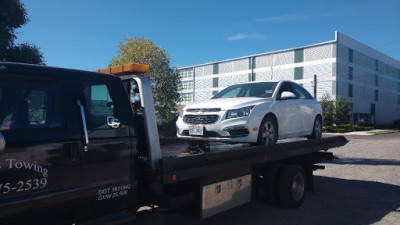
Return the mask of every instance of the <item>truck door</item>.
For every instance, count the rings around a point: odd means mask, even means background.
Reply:
[[[134,201],[133,197],[136,190],[136,185],[130,182],[133,181],[132,165],[132,149],[134,149],[134,133],[132,123],[133,123],[132,110],[129,99],[119,78],[109,79],[100,79],[94,80],[84,80],[82,83],[80,102],[76,105],[84,112],[84,116],[81,122],[87,125],[87,134],[83,133],[86,144],[83,152],[82,165],[82,173],[86,190],[85,197],[88,200],[84,203],[83,212],[92,215],[100,214],[110,211],[127,208]]]
[[[0,131],[2,135],[3,147],[0,151],[0,224],[31,224],[55,221],[68,221],[73,219],[74,206],[79,200],[79,189],[82,179],[78,156],[79,136],[74,133],[69,125],[70,116],[75,114],[75,110],[69,110],[69,114],[65,113],[65,109],[69,108],[67,96],[57,77],[49,75],[30,75],[19,73],[14,73],[0,70]]]

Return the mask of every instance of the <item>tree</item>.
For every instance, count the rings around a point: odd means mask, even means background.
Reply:
[[[351,115],[351,111],[350,110],[349,105],[342,96],[341,97],[340,94],[335,103],[335,123],[338,125],[349,124],[350,119]]]
[[[36,64],[40,64],[44,65],[44,59],[42,54],[36,46],[26,43],[19,44],[15,44],[14,42],[16,38],[16,31],[14,31],[30,21],[28,20],[26,10],[20,0],[0,0],[0,61],[8,61],[29,63]]]
[[[119,44],[117,52],[118,55],[113,58],[110,62],[110,66],[122,65],[129,63],[138,63],[150,65],[150,72],[144,75],[149,79],[151,84],[155,102],[155,108],[159,119],[163,122],[167,122],[171,120],[175,114],[171,113],[176,111],[176,103],[179,99],[178,88],[180,81],[179,76],[176,69],[170,67],[169,64],[170,59],[167,53],[148,39],[142,37],[140,38],[135,37],[131,38],[127,38]]]
[[[323,121],[324,125],[331,126],[334,124],[335,120],[335,104],[330,95],[328,94],[324,94],[320,102],[323,112]]]

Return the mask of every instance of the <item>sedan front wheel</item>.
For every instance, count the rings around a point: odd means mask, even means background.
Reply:
[[[271,116],[267,116],[269,117],[264,118],[261,124],[259,131],[257,143],[259,145],[270,146],[276,143],[278,138],[278,127],[276,122]]]

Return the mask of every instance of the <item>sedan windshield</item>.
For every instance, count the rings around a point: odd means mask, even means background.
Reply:
[[[250,83],[234,85],[227,88],[223,90],[213,97],[213,99],[222,98],[229,98],[246,97],[250,97],[267,98],[272,97],[272,96],[277,85],[277,82],[264,82],[260,83]]]

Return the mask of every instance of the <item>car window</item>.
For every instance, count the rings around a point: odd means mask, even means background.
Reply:
[[[84,88],[84,92],[86,104],[87,112],[87,120],[88,128],[102,128],[100,127],[108,128],[107,123],[107,117],[114,117],[114,104],[109,92],[108,88],[106,84],[87,84]]]
[[[278,83],[274,82],[263,82],[261,83],[249,83],[231,86],[218,93],[218,94],[213,97],[213,99],[222,98],[226,98],[247,97],[254,97],[265,98],[272,97],[272,95]]]
[[[292,83],[292,89],[298,100],[299,99],[313,99],[313,98],[304,88],[297,84],[296,83]]]
[[[0,79],[0,130],[28,129],[45,128],[52,128],[61,127],[63,123],[61,112],[60,96],[58,84],[55,80],[46,78],[35,77],[16,74],[1,74]]]

